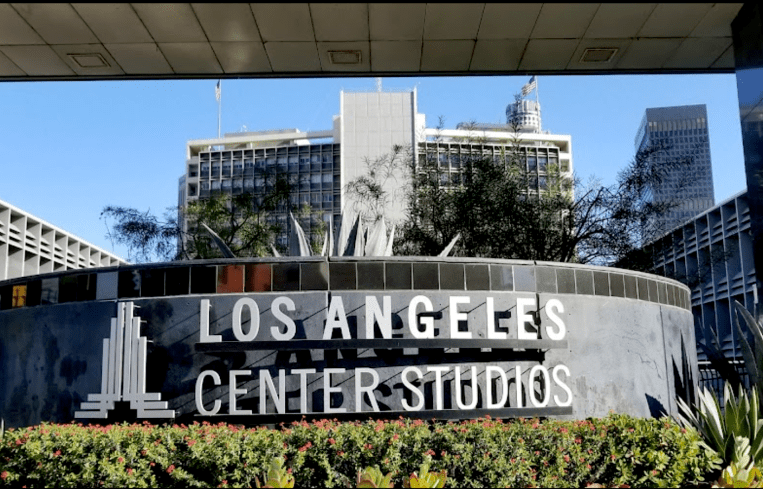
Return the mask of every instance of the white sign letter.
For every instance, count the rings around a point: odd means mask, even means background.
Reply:
[[[380,379],[378,374],[375,369],[369,368],[355,368],[355,388],[356,412],[362,412],[362,397],[363,393],[368,394],[372,408],[374,412],[379,412],[379,407],[373,391],[378,386]],[[368,386],[362,386],[362,381],[361,376],[365,373],[372,375],[373,380],[372,384]]]
[[[425,329],[423,332],[419,330],[419,321],[417,317],[417,308],[419,304],[423,305],[426,312],[433,312],[433,306],[428,297],[419,295],[414,297],[409,304],[409,327],[412,334],[415,338],[420,339],[434,338],[434,317],[424,317],[420,318],[420,323],[424,325]]]
[[[407,375],[410,372],[414,372],[420,380],[423,376],[422,371],[416,367],[411,366],[404,368],[401,374],[402,383],[407,388],[418,398],[418,403],[413,406],[409,405],[405,398],[401,399],[402,406],[407,411],[420,411],[424,405],[424,397],[421,391],[417,388],[408,380]]]
[[[543,365],[536,365],[530,370],[529,383],[529,396],[532,404],[536,407],[545,407],[548,403],[551,397],[550,390],[550,376],[548,371]],[[536,372],[542,373],[543,377],[543,399],[539,401],[536,397],[535,388],[535,382]]]
[[[461,332],[457,329],[460,321],[466,321],[468,318],[468,314],[463,312],[458,312],[458,304],[469,304],[471,298],[462,296],[452,296],[449,301],[450,323],[450,333],[452,339],[471,339],[473,334],[469,331]]]
[[[300,376],[300,413],[307,413],[307,374],[315,374],[317,370],[310,368],[312,369],[295,369],[291,370],[291,374],[296,374]]]
[[[239,375],[251,375],[251,370],[231,370],[229,373],[229,415],[252,415],[252,410],[239,410],[236,406],[236,394],[246,394],[248,389],[242,388],[240,389],[236,387],[237,381],[236,377]]]
[[[493,297],[486,297],[487,327],[487,338],[490,339],[504,340],[508,338],[508,333],[504,332],[500,332],[496,330],[495,312],[494,299]]]
[[[517,319],[518,331],[518,340],[534,340],[538,339],[537,331],[532,330],[528,331],[525,326],[529,324],[534,328],[534,320],[532,315],[525,312],[527,306],[536,309],[537,307],[536,298],[517,298],[517,309],[518,315]]]
[[[200,343],[207,343],[222,342],[222,335],[211,335],[209,331],[210,331],[209,319],[210,303],[209,299],[202,299],[200,302]]]
[[[428,372],[435,371],[435,387],[434,391],[435,401],[435,409],[440,410],[444,409],[443,394],[443,385],[442,374],[447,373],[451,368],[447,366],[428,366],[427,368]]]
[[[476,366],[470,366],[470,376],[472,399],[469,404],[464,404],[462,401],[462,390],[461,379],[460,366],[455,366],[455,389],[456,401],[458,408],[462,410],[473,409],[476,407],[478,401],[477,382],[477,371]]]
[[[281,306],[286,306],[286,309],[290,311],[295,311],[296,309],[294,302],[288,297],[281,296],[283,297],[278,297],[271,303],[271,310],[275,318],[283,323],[286,327],[286,331],[282,334],[277,326],[271,326],[271,335],[278,341],[287,341],[295,337],[296,331],[296,326],[294,321],[281,310]]]
[[[392,338],[391,307],[391,296],[383,296],[383,312],[380,307],[375,296],[366,296],[366,338],[370,339],[374,338],[374,322],[378,323],[382,337],[387,339]]]
[[[323,337],[324,340],[332,339],[331,338],[333,330],[337,328],[340,329],[343,339],[351,339],[350,333],[342,298],[341,296],[332,296],[327,315],[327,319]]]
[[[508,380],[505,371],[501,368],[497,366],[487,366],[485,371],[486,381],[487,409],[494,409],[504,407],[508,398]],[[500,376],[501,396],[497,402],[493,402],[492,381],[494,372]]]
[[[218,373],[214,371],[203,371],[197,378],[195,389],[195,399],[197,410],[201,415],[210,416],[217,414],[221,406],[221,402],[219,399],[215,399],[212,410],[206,410],[203,405],[202,395],[203,391],[203,381],[207,376],[211,377],[215,385],[221,385],[221,379]]]
[[[567,366],[561,364],[554,367],[552,371],[553,378],[556,384],[564,390],[567,395],[567,399],[563,404],[559,399],[558,395],[554,395],[554,399],[555,403],[559,406],[570,406],[572,403],[572,393],[569,387],[563,382],[559,379],[558,374],[559,371],[563,371],[568,378],[570,376],[570,372]]]
[[[281,414],[285,413],[285,405],[286,401],[285,390],[285,370],[280,368],[278,372],[279,380],[279,388],[277,393],[273,381],[273,380],[268,370],[259,370],[259,384],[260,390],[259,394],[260,414],[266,414],[266,398],[267,390],[270,391],[277,413]]]
[[[254,341],[259,331],[259,309],[256,303],[252,298],[245,297],[238,300],[234,305],[232,313],[233,330],[235,338],[239,341],[245,342],[248,341]],[[251,326],[248,334],[243,332],[242,321],[243,309],[245,306],[249,308],[250,314],[250,322]]]
[[[336,408],[331,408],[331,393],[334,392],[341,393],[341,387],[331,387],[331,375],[335,373],[338,374],[345,373],[346,369],[342,368],[325,368],[323,372],[324,376],[323,378],[324,396],[324,413],[342,413],[347,411],[347,409],[342,407]]]
[[[546,326],[545,330],[549,338],[553,340],[561,340],[565,337],[566,331],[565,324],[557,314],[557,311],[562,314],[564,311],[564,305],[557,299],[551,299],[546,304],[546,312],[549,318],[558,328],[558,332],[552,332],[551,326]]]

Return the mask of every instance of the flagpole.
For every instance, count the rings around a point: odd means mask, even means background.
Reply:
[[[542,132],[542,123],[541,108],[539,103],[539,99],[538,80],[536,75],[535,80],[536,102],[537,110],[538,108],[539,124],[539,133]]]
[[[218,139],[220,138],[221,134],[221,80],[218,81],[219,93],[218,91],[219,96],[217,97],[218,105]]]

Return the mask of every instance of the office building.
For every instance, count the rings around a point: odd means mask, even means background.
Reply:
[[[714,206],[714,195],[709,143],[707,114],[705,105],[647,108],[634,140],[636,152],[659,147],[664,149],[652,154],[649,158],[653,165],[673,165],[678,161],[689,159],[689,163],[668,170],[661,182],[650,190],[655,203],[677,204],[665,213],[656,223],[652,223],[655,237],[661,235]]]
[[[114,266],[127,263],[121,258],[6,202],[0,200],[0,280],[51,272],[88,268]]]
[[[743,191],[706,211],[678,227],[646,247],[653,257],[655,273],[676,279],[690,286],[692,309],[696,324],[698,340],[701,336],[699,328],[703,325],[716,331],[726,357],[741,359],[741,347],[734,322],[735,311],[732,303],[736,300],[752,313],[758,300],[756,286],[756,274],[751,233],[751,222],[747,191]],[[700,361],[705,360],[704,354],[699,350]]]
[[[416,162],[423,156],[437,158],[449,183],[458,184],[463,156],[478,154],[491,157],[500,164],[505,156],[518,141],[522,163],[530,174],[530,191],[543,191],[548,166],[558,164],[565,175],[572,177],[571,139],[569,135],[553,135],[539,132],[540,122],[539,113],[530,113],[537,105],[527,106],[527,127],[515,136],[508,124],[492,125],[480,124],[451,130],[427,128],[425,115],[417,111],[417,93],[414,89],[402,91],[342,91],[340,95],[340,113],[334,116],[331,129],[307,132],[291,129],[226,134],[220,138],[187,141],[186,173],[179,180],[179,206],[220,193],[235,195],[248,192],[262,195],[268,185],[266,175],[286,175],[298,191],[292,197],[292,205],[308,204],[328,222],[331,215],[336,226],[342,214],[354,214],[358,209],[358,202],[351,201],[346,189],[347,183],[367,173],[366,162],[390,153],[394,145],[409,149]],[[391,196],[389,208],[385,209],[387,220],[399,223],[405,216],[405,199],[400,194],[406,183],[389,178],[383,189]],[[282,229],[288,229],[288,214],[282,210],[273,213],[268,219],[282,224]],[[288,232],[277,237],[277,245],[288,247]],[[315,224],[307,220],[300,223],[308,234]]]

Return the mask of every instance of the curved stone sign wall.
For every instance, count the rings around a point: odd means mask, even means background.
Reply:
[[[307,416],[352,419],[401,416],[448,419],[480,417],[548,416],[580,419],[606,415],[610,410],[642,416],[676,412],[675,396],[692,397],[698,371],[688,288],[677,282],[650,275],[609,268],[501,260],[396,257],[392,258],[312,258],[181,262],[42,275],[0,282],[0,415],[10,427],[47,421],[145,419],[221,420],[243,423],[273,423]]]

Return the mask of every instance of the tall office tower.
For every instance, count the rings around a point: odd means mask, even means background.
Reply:
[[[690,164],[669,171],[659,186],[651,189],[654,201],[658,203],[673,203],[678,204],[664,214],[655,225],[655,237],[666,233],[715,205],[708,131],[706,105],[697,105],[655,108],[647,108],[634,141],[637,152],[657,145],[666,149],[654,153],[650,158],[651,163],[658,165],[689,158]]]

